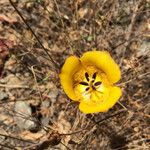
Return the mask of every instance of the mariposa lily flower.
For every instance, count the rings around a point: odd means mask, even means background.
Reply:
[[[63,88],[65,92],[68,96],[72,100],[80,102],[79,107],[80,110],[84,113],[89,114],[87,113],[105,112],[112,108],[116,102],[117,102],[120,97],[122,93],[120,88],[113,84],[120,80],[121,76],[121,74],[120,70],[118,66],[107,51],[90,51],[85,53],[81,56],[83,57],[79,58],[75,56],[71,56],[67,58],[62,68],[60,75],[60,81]]]

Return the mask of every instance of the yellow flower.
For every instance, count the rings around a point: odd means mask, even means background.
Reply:
[[[79,107],[79,109],[83,112],[87,114],[89,113],[104,112],[108,111],[115,104],[122,94],[120,88],[113,85],[115,83],[120,80],[121,76],[121,73],[119,68],[108,52],[104,51],[91,51],[84,53],[82,57],[80,58],[79,58],[75,56],[71,56],[67,58],[65,63],[62,68],[60,75],[60,78],[61,84],[65,92],[68,96],[72,100],[80,102]]]

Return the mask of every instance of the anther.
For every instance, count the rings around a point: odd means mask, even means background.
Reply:
[[[102,82],[98,81],[99,82],[94,83],[94,86],[98,86],[101,85]]]
[[[88,87],[84,90],[88,91],[90,88],[91,87]]]
[[[95,90],[97,89],[92,85],[92,89]]]
[[[79,84],[83,85],[88,86],[88,83],[83,81],[79,83]]]
[[[95,81],[96,78],[96,74],[98,73],[95,72],[92,77]]]
[[[89,76],[87,72],[86,71],[85,76],[87,81],[89,81]]]

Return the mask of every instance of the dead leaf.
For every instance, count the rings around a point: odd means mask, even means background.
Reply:
[[[9,54],[9,48],[10,46],[9,41],[2,39],[0,39],[0,76],[1,76],[3,69],[5,61]]]
[[[40,139],[41,137],[42,139],[43,133],[38,133],[40,132],[36,133],[32,133],[29,131],[23,131],[20,135],[21,137],[27,140],[35,140],[33,141]]]
[[[88,9],[86,8],[80,8],[78,12],[79,18],[81,19],[88,13]]]
[[[17,22],[17,19],[16,18],[12,16],[12,14],[9,15],[11,16],[7,16],[3,14],[1,14],[0,17],[0,21],[4,22],[5,21],[12,24]]]

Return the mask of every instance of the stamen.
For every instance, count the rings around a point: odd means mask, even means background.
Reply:
[[[101,85],[102,82],[98,81],[99,82],[94,83],[94,86],[98,86]]]
[[[94,83],[94,80],[90,81],[93,83]]]
[[[88,91],[90,88],[91,87],[88,87],[84,90]]]
[[[79,83],[79,84],[83,85],[88,86],[88,83],[83,81]]]
[[[89,81],[89,76],[87,72],[86,71],[85,76],[87,81]]]
[[[95,81],[96,78],[96,74],[98,73],[95,72],[92,77]]]
[[[95,90],[97,89],[92,85],[92,89]]]

